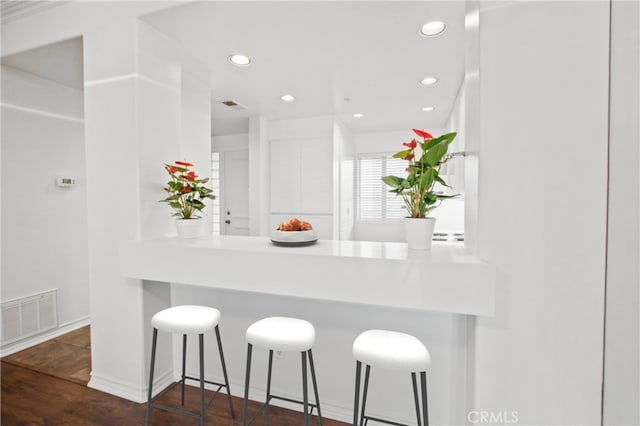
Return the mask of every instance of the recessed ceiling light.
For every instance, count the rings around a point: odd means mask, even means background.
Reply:
[[[436,36],[441,34],[445,31],[446,27],[446,23],[439,21],[433,21],[424,24],[420,30],[420,34],[425,37],[429,37]]]
[[[248,66],[251,62],[250,58],[248,56],[241,54],[235,54],[228,57],[231,63],[238,66]]]
[[[427,112],[433,111],[436,108],[432,106],[426,106],[428,107],[424,107],[423,106],[422,111]]]
[[[434,77],[424,77],[426,78],[422,79],[420,83],[423,85],[432,85],[438,82],[438,79]]]
[[[296,99],[293,95],[287,94],[285,94],[281,96],[281,100],[285,102],[292,102]]]
[[[354,113],[353,116],[355,118],[360,118],[364,117],[364,114],[360,113]]]

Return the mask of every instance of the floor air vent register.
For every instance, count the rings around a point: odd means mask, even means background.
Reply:
[[[57,289],[52,290],[4,302],[1,303],[2,327],[2,346],[57,328],[58,324],[57,311]]]

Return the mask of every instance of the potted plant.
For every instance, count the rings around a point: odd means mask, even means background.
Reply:
[[[176,224],[179,238],[190,238],[200,236],[202,228],[200,218],[200,213],[205,207],[204,200],[209,199],[213,200],[216,198],[211,189],[203,185],[208,182],[209,178],[199,179],[194,170],[193,164],[185,161],[175,161],[174,164],[165,164],[164,167],[171,178],[164,190],[167,194],[166,198],[159,201],[168,203],[170,207],[174,210],[173,216],[177,217]]]
[[[449,187],[439,174],[440,166],[451,158],[463,153],[447,154],[449,146],[456,136],[455,132],[445,134],[435,137],[423,130],[413,129],[414,133],[423,140],[420,141],[414,138],[409,142],[402,143],[406,148],[394,154],[392,158],[399,158],[407,161],[409,166],[405,169],[408,173],[407,177],[389,176],[382,177],[384,183],[391,187],[391,192],[401,196],[408,211],[408,216],[405,222],[406,237],[411,249],[430,249],[435,218],[427,217],[429,213],[439,206],[442,200],[456,197],[458,195],[447,195],[435,190],[436,184]]]

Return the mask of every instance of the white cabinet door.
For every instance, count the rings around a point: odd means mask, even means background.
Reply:
[[[275,140],[270,142],[271,212],[275,214],[332,214],[333,175],[332,154],[332,141],[327,139],[316,138],[312,139]]]
[[[332,214],[333,183],[332,144],[330,140],[314,140],[312,141],[306,141],[300,145],[300,160],[301,170],[300,193],[300,211],[306,213],[315,213]]]
[[[296,141],[288,140],[282,140],[280,141],[272,141],[270,145],[270,208],[272,212],[279,213],[290,213],[295,212],[300,204],[300,161],[299,148]]]

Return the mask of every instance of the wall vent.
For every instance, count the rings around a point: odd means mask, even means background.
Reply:
[[[4,302],[0,305],[2,320],[2,345],[12,343],[44,332],[58,327],[57,308],[57,289],[52,290]]]
[[[231,100],[227,100],[225,101],[221,101],[222,104],[230,108],[231,109],[238,110],[240,111],[247,110],[247,107],[236,102],[236,101]]]

